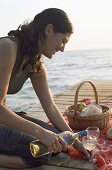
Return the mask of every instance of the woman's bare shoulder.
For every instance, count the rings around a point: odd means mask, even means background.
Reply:
[[[17,45],[16,42],[8,38],[4,37],[5,38],[1,38],[0,41],[0,51],[6,50],[5,51],[5,52],[11,50],[16,50],[17,49]]]
[[[16,42],[15,42],[8,38],[3,38],[1,39],[0,40],[0,62],[4,63],[3,62],[6,64],[7,63],[8,64],[13,62],[13,60],[15,64],[17,52],[17,46]],[[10,57],[10,61],[9,59]]]

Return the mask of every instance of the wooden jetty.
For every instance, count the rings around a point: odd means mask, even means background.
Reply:
[[[24,169],[27,170],[96,170],[97,167],[91,163],[87,160],[77,160],[70,157],[69,155],[62,152],[57,155],[52,157],[50,161],[46,164],[40,167],[30,168]],[[108,80],[101,81],[95,80],[91,80],[95,85],[98,95],[99,103],[112,103],[112,81],[106,81]],[[76,84],[70,88],[64,91],[64,92],[54,96],[54,100],[61,112],[64,112],[67,106],[70,105],[74,104],[74,98],[76,90],[80,83],[79,83],[77,84]],[[91,98],[94,102],[95,97],[93,89],[89,83],[86,83],[81,87],[80,92],[78,98],[80,100],[84,98]],[[28,114],[33,117],[44,120],[44,121],[48,121],[48,119],[45,114],[40,104],[37,106],[28,111]],[[5,168],[0,168],[0,170],[8,170]]]

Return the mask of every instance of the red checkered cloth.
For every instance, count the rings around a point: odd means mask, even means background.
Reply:
[[[107,139],[106,136],[106,132],[108,128],[112,127],[112,126],[110,123],[108,126],[101,131],[97,146],[96,147],[92,152],[91,150],[91,159],[93,163],[98,165],[98,169],[96,170],[112,170],[112,140]],[[71,146],[67,149],[67,153],[72,157],[76,159],[83,159],[81,160],[85,159],[84,155]],[[111,108],[112,107],[112,103],[106,103],[104,104],[103,102],[103,105],[105,105]],[[65,112],[64,114],[63,112],[63,116],[67,122],[68,123],[67,117]],[[112,120],[112,114],[110,117],[110,120]],[[76,132],[76,130],[73,131]]]

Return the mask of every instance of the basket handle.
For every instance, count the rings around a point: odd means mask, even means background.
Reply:
[[[84,80],[86,81],[81,82],[76,90],[74,102],[74,114],[76,115],[78,108],[77,101],[78,103],[78,96],[80,89],[82,86],[83,85],[86,83],[90,83],[93,88],[95,96],[95,101],[97,105],[98,103],[98,96],[95,85],[94,84],[94,83],[88,80]]]

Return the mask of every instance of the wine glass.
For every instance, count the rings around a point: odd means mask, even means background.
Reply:
[[[87,136],[88,138],[93,140],[97,140],[100,134],[99,128],[97,127],[89,127],[85,130],[87,130]]]
[[[91,151],[96,147],[97,141],[96,139],[92,139],[87,137],[88,136],[84,136],[82,139],[82,143],[85,149],[88,149],[86,150]]]

